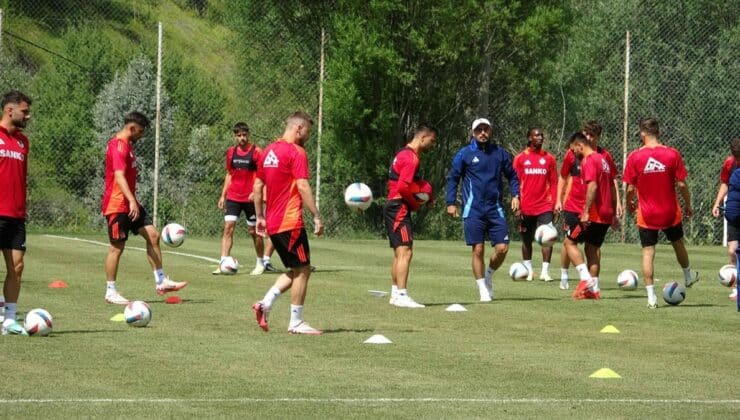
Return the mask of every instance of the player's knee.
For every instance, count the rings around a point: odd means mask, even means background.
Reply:
[[[25,266],[24,263],[24,261],[22,259],[17,261],[14,264],[14,271],[19,278],[22,273]]]
[[[505,256],[508,252],[508,244],[496,244],[494,248],[496,254]]]

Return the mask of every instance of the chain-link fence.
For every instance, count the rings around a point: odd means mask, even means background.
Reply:
[[[98,1],[68,0],[21,2],[1,1],[0,90],[19,89],[30,93],[34,100],[30,135],[29,228],[45,231],[103,231],[99,213],[105,141],[120,127],[123,114],[135,108],[154,118],[156,112],[157,32],[160,21],[163,29],[160,160],[158,206],[159,224],[177,220],[195,234],[217,235],[224,222],[216,205],[224,177],[224,152],[232,142],[231,126],[239,120],[250,124],[253,141],[263,147],[282,133],[284,116],[297,109],[307,110],[324,127],[320,138],[318,128],[306,147],[316,176],[319,140],[322,144],[320,205],[330,236],[383,237],[381,210],[388,167],[394,151],[404,143],[404,134],[418,122],[430,122],[442,130],[437,148],[422,158],[424,173],[435,187],[436,207],[417,216],[420,238],[460,238],[460,222],[447,217],[444,210],[444,177],[455,152],[469,140],[469,122],[481,115],[492,119],[497,140],[515,154],[523,148],[528,126],[544,127],[548,149],[560,159],[565,154],[565,138],[588,120],[598,120],[604,127],[602,142],[622,168],[625,153],[639,146],[635,131],[638,118],[650,116],[660,118],[664,142],[681,150],[686,161],[696,217],[686,223],[687,237],[694,243],[719,243],[723,224],[710,216],[721,164],[732,138],[739,135],[740,31],[737,0],[677,2],[644,1],[598,2],[575,0],[505,5],[450,5],[441,1],[418,3],[338,1],[328,2],[236,2],[196,0]],[[154,129],[137,146],[140,169],[138,196],[150,211],[154,203]],[[343,187],[354,181],[366,182],[374,191],[377,203],[361,214],[349,213],[343,203]],[[636,240],[635,224],[628,220],[624,234],[612,234],[611,240]],[[626,117],[624,104],[628,31],[630,55]],[[322,50],[325,58],[325,85],[321,85]]]

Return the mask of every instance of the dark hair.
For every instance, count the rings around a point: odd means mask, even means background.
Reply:
[[[602,131],[602,127],[598,122],[594,120],[590,120],[585,123],[583,127],[583,131],[588,134],[597,137],[601,135]]]
[[[585,135],[581,132],[574,132],[570,137],[569,144],[573,144],[575,142],[580,142],[585,144],[589,144],[587,139]]]
[[[145,115],[141,113],[136,111],[132,111],[125,116],[124,121],[124,125],[131,123],[139,124],[142,128],[147,128],[150,124],[149,120]]]
[[[238,122],[234,125],[233,129],[233,133],[236,134],[240,132],[243,132],[250,133],[250,129],[246,122]]]
[[[297,111],[288,116],[286,120],[286,124],[290,124],[295,122],[297,120],[302,120],[309,123],[309,124],[313,126],[314,122],[309,114],[304,111]]]
[[[660,133],[658,120],[653,118],[642,118],[639,122],[639,130],[649,135],[657,137]]]
[[[436,135],[440,134],[439,133],[438,129],[435,127],[429,124],[422,123],[422,124],[417,125],[413,132],[412,138],[422,133],[432,133]]]
[[[16,90],[12,90],[4,94],[2,101],[0,104],[0,108],[3,109],[8,104],[19,104],[25,102],[30,105],[32,104],[32,100],[28,96],[21,92]]]
[[[738,154],[740,154],[740,137],[735,137],[731,142],[731,151],[733,155]]]

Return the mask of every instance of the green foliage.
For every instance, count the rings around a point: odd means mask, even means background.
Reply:
[[[4,69],[0,73],[0,94],[13,90],[19,90],[23,92],[29,92],[30,80],[30,74],[18,63],[9,55],[4,53],[0,49],[0,69]]]

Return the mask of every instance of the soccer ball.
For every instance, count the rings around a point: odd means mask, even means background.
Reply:
[[[176,223],[170,223],[165,226],[162,230],[161,236],[164,243],[171,247],[178,247],[183,244],[185,238],[186,232],[185,228],[181,225]]]
[[[223,258],[220,262],[219,269],[222,274],[229,275],[233,275],[237,273],[239,265],[237,259],[230,256]]]
[[[51,333],[53,320],[49,312],[40,308],[29,311],[26,315],[24,325],[24,326],[30,336],[47,336]]]
[[[544,247],[550,247],[556,242],[558,238],[558,234],[557,230],[552,223],[540,225],[536,230],[534,237],[535,241],[539,244]]]
[[[685,287],[681,284],[675,281],[671,281],[664,286],[663,291],[663,297],[666,303],[673,305],[677,305],[681,303],[685,299],[686,291]]]
[[[351,184],[345,189],[344,198],[346,205],[351,209],[359,212],[368,209],[373,200],[372,190],[365,184],[360,182]]]
[[[432,195],[433,190],[431,184],[424,180],[420,180],[411,184],[411,190],[413,195],[417,202],[421,205],[426,204],[430,199]]]
[[[632,290],[636,289],[639,281],[638,275],[635,271],[627,269],[623,271],[618,275],[617,280],[617,284],[620,289],[625,290]]]
[[[523,264],[519,262],[514,262],[511,266],[509,270],[509,274],[513,281],[522,280],[527,278],[529,274],[529,270]]]
[[[148,325],[152,317],[151,309],[147,303],[142,301],[131,301],[126,306],[124,310],[124,317],[127,324],[136,327],[144,327]]]
[[[725,265],[719,270],[718,277],[719,282],[724,286],[729,287],[734,287],[736,283],[737,271],[736,266],[727,264],[729,265]]]

